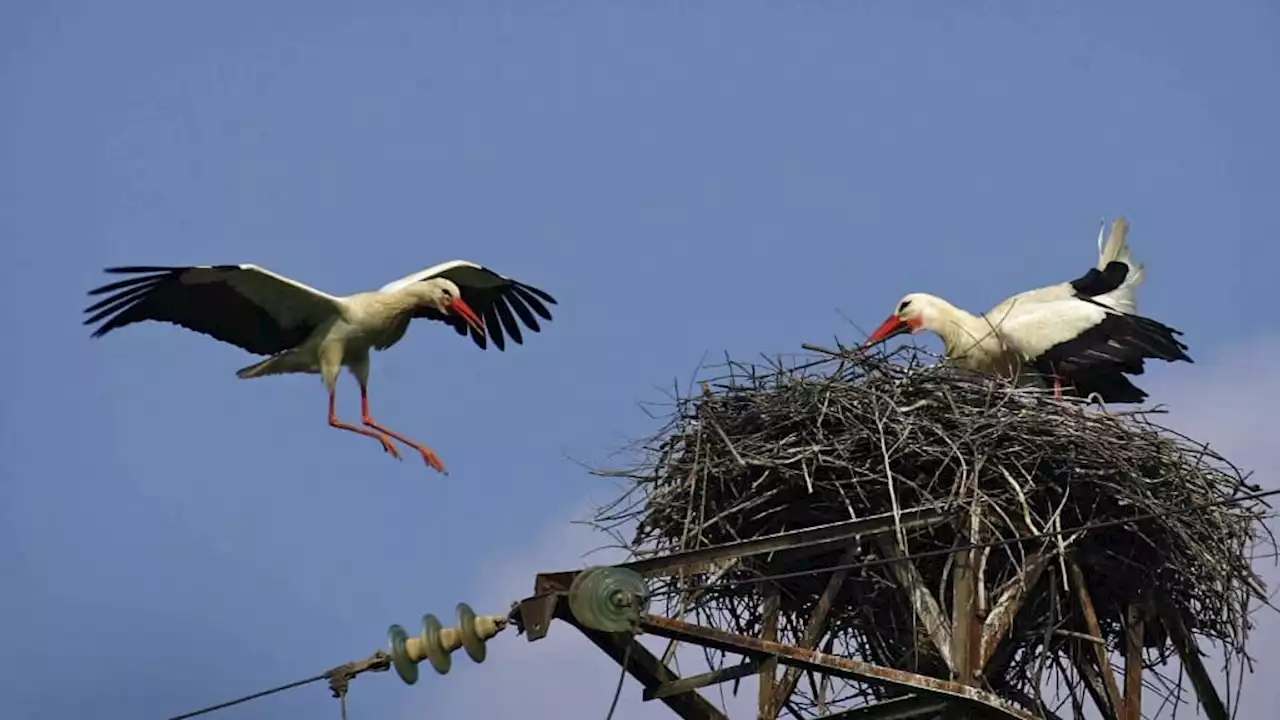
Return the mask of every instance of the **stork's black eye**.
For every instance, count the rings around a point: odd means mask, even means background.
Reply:
[[[452,291],[447,288],[442,288],[443,295],[447,298],[452,298],[453,296]]]
[[[910,300],[905,300],[900,303],[897,309],[896,314],[900,314],[904,312],[910,304]]]

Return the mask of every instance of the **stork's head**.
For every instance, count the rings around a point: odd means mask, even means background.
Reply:
[[[917,333],[923,330],[937,330],[942,320],[944,312],[941,299],[924,293],[910,293],[901,298],[894,311],[868,338],[862,347],[867,347],[904,333]]]
[[[448,279],[436,277],[412,285],[413,290],[419,301],[428,305],[446,315],[452,312],[463,318],[467,323],[481,333],[485,331],[484,324],[478,315],[462,298],[461,292],[457,284]]]

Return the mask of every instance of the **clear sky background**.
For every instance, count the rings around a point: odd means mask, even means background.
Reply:
[[[655,428],[637,404],[690,375],[704,354],[792,351],[838,334],[853,342],[882,319],[905,291],[929,290],[978,311],[1015,291],[1073,277],[1094,261],[1098,219],[1124,213],[1148,276],[1139,309],[1184,330],[1197,364],[1153,368],[1141,383],[1174,406],[1177,421],[1218,442],[1276,487],[1271,415],[1280,393],[1280,325],[1270,300],[1280,229],[1279,5],[1262,1],[1036,4],[1013,2],[276,2],[7,2],[0,5],[0,220],[4,398],[0,416],[0,714],[15,718],[161,718],[316,673],[379,648],[392,621],[415,630],[424,611],[449,619],[458,600],[497,613],[531,589],[533,572],[573,566],[600,541],[566,525],[615,492],[570,459],[605,464],[612,449]],[[253,357],[172,326],[134,327],[93,342],[80,312],[104,265],[255,262],[335,293],[357,292],[455,256],[479,261],[557,295],[556,320],[507,353],[481,352],[443,326],[416,326],[395,350],[375,356],[370,396],[377,419],[435,447],[453,474],[442,478],[411,457],[397,464],[371,441],[326,428],[324,389],[313,376],[238,381],[232,373]],[[503,635],[482,667],[459,655],[453,673],[406,687],[389,674],[358,678],[351,693],[351,718],[604,717],[617,668],[565,628],[539,644]],[[337,717],[336,703],[319,684],[210,716],[222,719]],[[1253,680],[1244,717],[1261,717],[1280,700],[1276,683]],[[616,718],[667,717],[630,686]],[[1258,646],[1262,672],[1277,673],[1279,632],[1271,619]],[[342,413],[357,416],[357,386],[345,375],[339,385]]]

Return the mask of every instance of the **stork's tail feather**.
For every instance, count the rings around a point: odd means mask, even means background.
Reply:
[[[1126,241],[1129,226],[1127,220],[1123,217],[1118,217],[1111,223],[1111,231],[1104,244],[1101,230],[1099,236],[1099,256],[1098,269],[1103,271],[1110,262],[1121,262],[1132,266],[1132,257]]]
[[[240,369],[236,371],[237,378],[248,379],[289,372],[289,370],[280,366],[281,355],[276,355],[254,364]]]
[[[1111,224],[1110,233],[1104,244],[1101,230],[1099,236],[1099,251],[1098,270],[1105,270],[1110,263],[1115,262],[1125,265],[1128,269],[1123,280],[1117,288],[1109,293],[1112,307],[1131,314],[1136,312],[1136,288],[1142,284],[1145,277],[1144,266],[1134,260],[1127,242],[1128,221],[1123,217],[1117,217]]]

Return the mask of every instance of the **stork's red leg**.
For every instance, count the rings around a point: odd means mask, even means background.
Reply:
[[[383,435],[341,422],[338,418],[336,412],[336,406],[335,393],[331,391],[329,397],[329,406],[328,423],[332,427],[352,432],[376,439],[382,444],[384,450],[397,459],[401,459],[400,453],[390,441]]]
[[[366,388],[361,386],[362,412],[362,423],[419,451],[428,465],[434,469],[446,475],[447,471],[437,455],[429,448],[381,426],[374,421],[370,414]]]
[[[1050,373],[1053,379],[1053,383],[1054,399],[1062,399],[1062,377],[1058,374],[1056,366],[1051,362],[1049,366]]]

